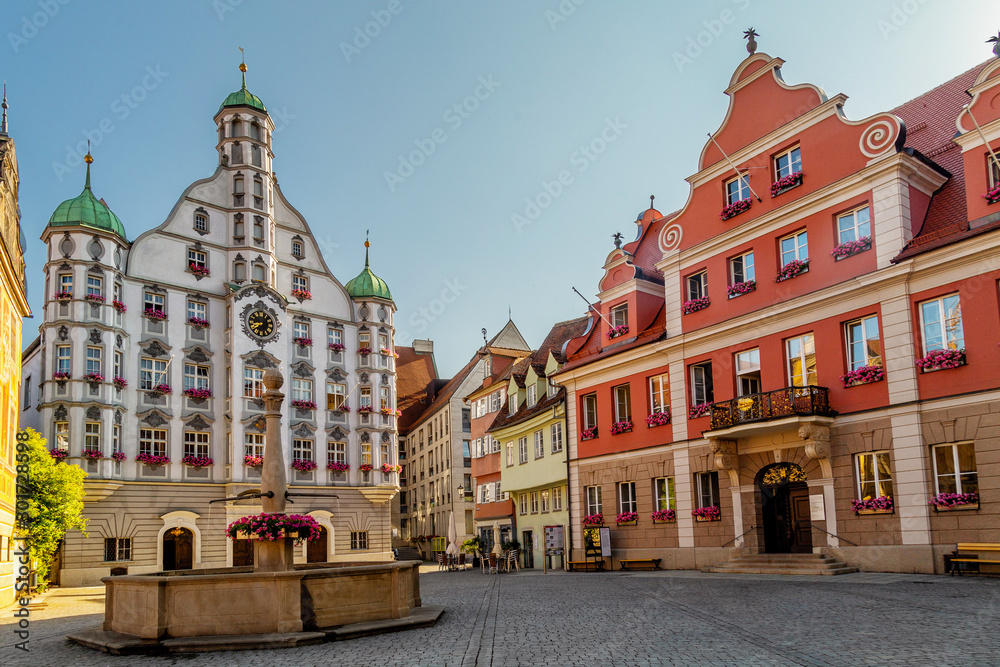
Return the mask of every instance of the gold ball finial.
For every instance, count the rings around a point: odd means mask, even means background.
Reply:
[[[366,248],[369,248],[370,246],[370,242],[366,240],[364,244]]]
[[[244,73],[247,71],[247,67],[246,67],[245,63],[241,63],[239,67],[240,71]]]
[[[93,158],[89,152],[88,153],[85,157],[84,160],[87,164],[91,164],[93,162]]]

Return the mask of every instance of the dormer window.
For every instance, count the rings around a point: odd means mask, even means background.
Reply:
[[[513,415],[517,412],[517,408],[516,395],[510,397],[510,400],[508,401],[509,411],[509,415]]]
[[[537,399],[537,388],[535,384],[533,384],[528,387],[527,394],[527,400],[529,408],[533,407],[536,403]]]
[[[725,186],[726,196],[726,204],[731,205],[737,202],[751,197],[750,187],[747,174],[743,173],[738,177],[732,179],[726,182]]]
[[[614,327],[628,326],[628,303],[624,303],[613,307],[611,310],[611,322]]]

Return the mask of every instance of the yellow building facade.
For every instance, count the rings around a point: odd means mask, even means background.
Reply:
[[[18,199],[18,168],[13,140],[8,137],[6,115],[7,103],[4,95],[3,104],[3,120],[0,126],[0,608],[13,602],[15,573],[14,560],[14,513],[16,496],[15,441],[19,417],[21,373],[21,318],[29,314],[25,291],[25,267],[20,233]]]

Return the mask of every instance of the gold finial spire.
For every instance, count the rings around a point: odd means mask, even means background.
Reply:
[[[242,89],[245,90],[246,88],[245,74],[247,70],[247,67],[245,63],[245,53],[243,47],[240,46],[239,49],[241,53],[241,58],[242,60],[239,68],[241,72],[242,82]]]
[[[84,159],[87,165],[86,179],[85,184],[85,189],[91,189],[90,170],[90,166],[93,161],[93,158],[90,152],[90,140],[88,140],[88,152]]]
[[[369,266],[369,253],[370,243],[368,239],[369,234],[369,230],[366,230],[366,239],[364,245],[366,249],[366,253],[365,266],[367,269]]]

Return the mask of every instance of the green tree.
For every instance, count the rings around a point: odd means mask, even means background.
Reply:
[[[20,479],[27,484],[18,484],[17,493],[19,504],[27,500],[27,511],[17,525],[19,532],[28,536],[27,545],[32,559],[36,561],[36,568],[39,584],[44,585],[48,578],[50,564],[66,531],[77,529],[83,531],[87,521],[82,517],[84,488],[83,481],[87,474],[80,467],[58,462],[49,454],[46,441],[40,434],[31,429],[26,429],[27,439],[19,443],[17,460],[19,469],[27,463],[28,474]]]

